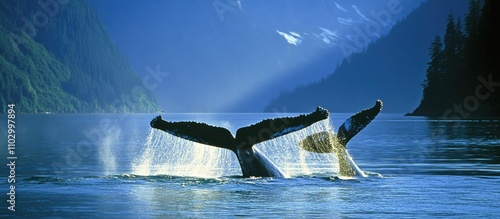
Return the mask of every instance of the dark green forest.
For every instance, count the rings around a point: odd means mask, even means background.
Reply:
[[[153,112],[158,110],[158,106],[150,93],[142,85],[142,81],[131,68],[129,64],[112,41],[101,24],[94,9],[85,1],[55,1],[5,0],[0,2],[0,112],[5,113],[8,104],[16,104],[16,111],[27,113],[88,113],[111,112]]]
[[[420,105],[409,115],[442,117],[460,119],[475,117],[500,117],[500,45],[499,41],[500,35],[498,31],[500,19],[500,2],[492,0],[471,0],[468,12],[464,18],[455,17],[451,11],[448,18],[444,36],[436,36],[429,49],[430,60],[426,72],[426,78],[423,84],[423,95]]]

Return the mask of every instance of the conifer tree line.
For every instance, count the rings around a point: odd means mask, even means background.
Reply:
[[[498,31],[500,19],[500,2],[492,0],[471,0],[469,4],[469,10],[464,18],[456,17],[450,11],[444,36],[437,35],[429,47],[430,60],[426,72],[426,78],[422,84],[423,90],[423,96],[420,104],[412,115],[432,116],[463,119],[473,117],[500,117],[500,44],[497,42],[500,38]]]

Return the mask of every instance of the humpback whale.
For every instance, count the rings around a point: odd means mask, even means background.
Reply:
[[[161,116],[155,117],[150,123],[151,127],[164,131],[172,135],[191,141],[203,144],[227,149],[233,151],[237,157],[239,162],[243,177],[287,177],[284,173],[270,160],[253,145],[269,140],[303,129],[315,123],[329,118],[329,111],[319,106],[315,111],[309,114],[292,117],[284,117],[264,120],[258,123],[238,129],[234,137],[230,131],[224,128],[212,126],[204,123],[192,122],[174,122],[164,121]],[[321,132],[309,136],[299,142],[300,147],[307,151],[319,153],[336,153],[339,159],[340,175],[343,176],[365,175],[353,161],[346,150],[346,145],[350,140],[373,120],[380,111],[383,103],[378,99],[375,106],[369,109],[361,111],[348,119],[340,126],[337,134],[329,132]]]
[[[337,156],[339,164],[339,176],[347,177],[358,176],[366,177],[366,175],[354,162],[348,152],[346,145],[352,138],[369,124],[378,114],[381,110],[383,104],[381,100],[377,100],[373,107],[359,112],[349,118],[341,125],[336,133],[328,131],[316,133],[309,136],[300,141],[299,144],[301,148],[307,151],[319,153],[335,153]]]
[[[161,130],[178,137],[191,141],[203,144],[231,150],[236,154],[244,177],[287,177],[278,167],[253,145],[276,138],[307,127],[319,121],[329,118],[329,112],[325,109],[318,107],[315,111],[309,114],[292,117],[284,117],[264,120],[258,123],[238,129],[234,137],[228,129],[212,126],[204,123],[192,122],[171,122],[165,121],[159,115],[150,122],[151,127]]]

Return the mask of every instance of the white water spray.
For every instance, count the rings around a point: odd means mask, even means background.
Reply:
[[[115,174],[117,169],[117,163],[116,161],[114,145],[115,145],[119,138],[121,133],[120,129],[113,129],[113,131],[106,134],[101,141],[98,148],[99,160],[102,164],[105,175],[108,175]]]
[[[300,148],[299,142],[308,136],[317,133],[325,131],[334,131],[330,124],[329,120],[323,120],[303,129],[262,143],[254,146],[257,147],[265,154],[286,174],[290,176],[294,176],[318,174],[338,174],[338,163],[336,155],[333,153],[315,153],[306,151]]]
[[[237,162],[236,156],[230,150],[195,143],[173,136],[165,132],[155,129],[151,129],[142,150],[134,159],[132,165],[132,170],[133,174],[142,175],[164,175],[185,176],[208,177],[218,177],[224,175],[236,175],[240,174],[239,166],[235,166]]]

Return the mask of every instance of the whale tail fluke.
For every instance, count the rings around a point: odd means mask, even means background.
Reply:
[[[382,101],[377,100],[375,106],[357,113],[345,121],[339,128],[338,132],[335,134],[329,131],[326,131],[313,134],[305,138],[299,142],[301,148],[307,151],[319,153],[330,153],[335,152],[336,148],[334,146],[338,145],[345,149],[347,144],[353,137],[367,126],[378,114],[382,108]]]
[[[224,128],[212,126],[204,123],[192,122],[172,122],[164,121],[159,115],[150,122],[151,127],[162,130],[175,136],[191,141],[212,146],[229,149],[235,152],[239,149],[249,149],[255,144],[276,138],[304,128],[329,117],[329,112],[325,109],[318,107],[315,111],[309,114],[292,117],[284,117],[264,120],[255,124],[238,129],[234,138],[230,131]]]
[[[345,121],[339,128],[337,134],[337,142],[345,147],[348,142],[358,133],[362,130],[378,115],[382,108],[383,104],[381,100],[377,100],[375,106],[357,113]]]
[[[269,119],[264,120],[258,123],[238,129],[236,135],[237,146],[243,149],[247,149],[251,147],[256,144],[266,141],[300,130],[309,126],[315,123],[329,118],[329,112],[325,108],[317,107],[315,111],[309,114],[305,115],[301,115],[294,117],[284,117]]]
[[[204,123],[190,122],[172,122],[164,121],[161,116],[156,116],[150,123],[151,127],[157,129],[162,130],[172,135],[191,141],[203,144],[217,147],[224,148],[235,151],[235,139],[229,130],[225,129],[226,128],[212,126]]]

